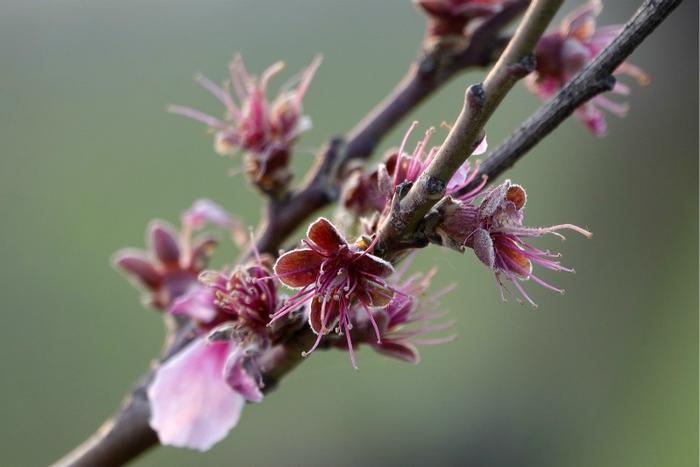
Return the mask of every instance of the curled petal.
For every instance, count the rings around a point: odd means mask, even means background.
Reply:
[[[113,262],[117,267],[136,279],[145,286],[149,288],[154,288],[158,287],[161,278],[160,274],[154,267],[146,256],[141,252],[133,250],[123,250],[115,254]]]
[[[180,250],[178,245],[177,236],[173,228],[165,223],[156,221],[150,224],[149,230],[150,242],[154,252],[159,260],[166,264],[178,263],[180,255]]]
[[[177,315],[184,315],[203,323],[207,323],[213,320],[217,314],[216,308],[214,304],[215,298],[213,289],[199,285],[196,285],[186,293],[176,299],[170,309],[170,313]]]
[[[313,332],[320,335],[329,333],[335,326],[339,317],[338,306],[335,300],[324,301],[317,296],[315,296],[311,303],[309,315],[309,323]]]
[[[247,401],[254,402],[261,402],[263,398],[263,394],[256,379],[243,368],[243,359],[240,352],[233,351],[229,358],[224,371],[224,377],[231,388],[242,395]]]
[[[151,407],[150,426],[156,431],[161,444],[194,449],[205,451],[224,438],[227,434],[238,422],[245,400],[242,395],[232,390],[222,376],[230,346],[228,343],[207,343],[205,338],[201,336],[182,351],[161,366],[148,389],[148,396]]]
[[[357,267],[363,272],[381,277],[385,277],[394,273],[394,267],[388,262],[376,256],[369,254],[365,254],[357,260]]]
[[[512,202],[515,206],[517,210],[521,210],[525,205],[527,200],[527,196],[526,192],[522,186],[518,185],[511,185],[506,192],[505,199]]]
[[[319,273],[322,257],[313,250],[304,248],[290,251],[280,256],[274,266],[274,272],[278,276],[280,281],[291,288],[300,288],[308,285],[314,282]]]
[[[342,246],[347,244],[347,242],[330,221],[325,218],[321,217],[309,226],[307,233],[307,237],[324,252],[331,253],[336,251]]]
[[[495,258],[495,252],[493,242],[489,233],[483,229],[478,229],[474,231],[470,240],[473,242],[473,248],[476,255],[479,260],[490,268],[494,268]]]
[[[420,356],[418,350],[413,344],[405,340],[386,340],[379,344],[373,345],[373,348],[378,352],[384,355],[414,364],[420,363]]]

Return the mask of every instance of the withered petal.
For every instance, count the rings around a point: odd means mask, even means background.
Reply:
[[[319,275],[320,265],[322,261],[322,257],[312,250],[307,248],[302,248],[289,251],[280,256],[274,266],[274,272],[278,276],[280,281],[291,288],[300,288],[308,285],[314,282]]]
[[[307,233],[307,237],[324,252],[331,253],[335,252],[342,246],[347,244],[347,242],[330,221],[320,216],[316,221],[309,226]]]

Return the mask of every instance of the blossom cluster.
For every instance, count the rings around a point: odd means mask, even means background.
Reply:
[[[245,233],[242,221],[213,201],[200,199],[182,214],[179,230],[163,221],[153,221],[148,228],[146,250],[125,249],[115,254],[114,263],[134,284],[145,291],[145,303],[180,323],[187,322],[193,327],[184,349],[161,363],[147,389],[151,413],[150,424],[162,444],[205,450],[221,440],[238,423],[244,404],[262,402],[268,382],[266,375],[299,346],[289,345],[295,336],[306,335],[304,357],[319,349],[339,349],[347,353],[352,367],[358,368],[356,348],[367,347],[382,355],[412,363],[419,363],[418,346],[444,344],[456,338],[450,330],[454,323],[440,307],[440,299],[454,287],[428,293],[437,269],[407,275],[415,251],[383,256],[376,249],[383,225],[405,191],[417,183],[437,156],[441,147],[429,144],[436,131],[430,127],[411,150],[407,147],[418,123],[411,124],[398,148],[392,149],[371,170],[350,169],[343,179],[336,212],[330,218],[320,217],[309,224],[305,237],[286,251],[274,256],[258,253],[255,240]],[[559,262],[560,254],[533,245],[534,239],[568,230],[590,238],[590,232],[571,223],[532,228],[525,225],[526,190],[509,180],[491,186],[479,163],[467,159],[487,152],[486,137],[462,157],[465,161],[446,183],[443,195],[420,225],[428,241],[462,252],[471,250],[479,263],[493,273],[502,298],[537,306],[523,285],[531,282],[558,293],[564,292],[541,277],[541,271],[574,272]],[[249,74],[238,55],[229,66],[230,80],[220,87],[201,75],[196,80],[225,106],[223,118],[215,117],[188,107],[172,106],[169,111],[203,122],[214,134],[215,150],[221,154],[244,153],[244,163],[250,182],[268,194],[285,195],[291,176],[288,167],[298,136],[310,127],[310,119],[302,113],[302,100],[319,65],[317,58],[269,102],[266,92],[271,78],[283,68],[280,62],[269,67],[257,78]],[[527,80],[528,87],[543,98],[549,98],[602,50],[620,30],[618,26],[595,28],[601,2],[592,1],[566,18],[559,29],[546,34],[536,48],[537,69]],[[459,36],[465,39],[472,21],[483,21],[503,9],[503,0],[416,0],[428,16],[428,33],[435,37]],[[625,108],[600,95],[577,110],[576,115],[597,136],[606,132],[601,107],[621,115]],[[207,269],[218,240],[210,231],[221,230],[244,252],[240,262],[214,269]],[[646,81],[645,75],[637,68],[626,63],[616,71]],[[625,95],[629,88],[617,83],[614,92]]]

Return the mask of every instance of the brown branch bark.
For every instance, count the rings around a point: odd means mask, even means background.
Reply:
[[[613,74],[618,67],[664,20],[673,10],[681,4],[683,0],[646,0],[628,22],[615,40],[550,100],[544,104],[483,161],[479,172],[492,180],[511,167],[524,155],[538,143],[553,131],[581,105],[599,94],[612,89],[615,82]],[[465,193],[476,187],[480,178],[462,191]]]
[[[338,175],[348,162],[357,159],[367,159],[385,134],[425,98],[464,67],[487,64],[497,50],[490,47],[471,45],[458,56],[463,61],[453,60],[451,66],[441,68],[443,75],[440,79],[426,80],[420,77],[421,64],[413,68],[387,101],[370,114],[357,128],[349,133],[346,144],[340,139],[335,139],[320,153],[315,167],[299,192],[271,205],[257,240],[258,248],[274,254],[286,237],[312,213],[335,199]],[[85,442],[54,464],[58,466],[111,466],[124,464],[157,444],[157,437],[148,425],[149,413],[146,389],[154,374],[157,363],[127,397],[117,414]],[[603,79],[576,79],[572,82],[571,95],[561,93],[534,115],[482,164],[482,172],[494,177],[520,157],[571,113],[576,106],[577,98],[582,102],[596,94]],[[590,77],[609,76],[618,64],[628,56],[636,46],[644,40],[682,0],[647,0],[622,33],[604,53],[602,58],[587,67]],[[268,357],[269,371],[265,373],[266,391],[274,389],[278,381],[301,362],[301,349],[306,349],[313,335],[304,327],[292,335],[283,347],[277,347]],[[511,10],[505,9],[503,15],[486,23],[474,34],[473,41],[500,43],[499,32],[528,2],[515,0]],[[166,350],[160,362],[165,361],[191,341],[193,327],[186,323],[175,332],[166,344]],[[463,141],[454,147],[471,147],[479,135],[471,129],[469,135],[474,141]],[[445,177],[450,171],[436,168],[436,174]]]

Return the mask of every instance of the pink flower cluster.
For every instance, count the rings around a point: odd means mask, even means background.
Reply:
[[[513,285],[524,299],[533,306],[537,306],[519,282],[530,280],[548,289],[561,293],[564,291],[549,284],[533,273],[533,265],[556,271],[573,272],[573,269],[563,267],[557,259],[561,255],[537,248],[524,240],[548,234],[553,234],[563,238],[559,231],[569,229],[590,238],[591,233],[575,225],[565,224],[546,227],[532,228],[523,226],[524,212],[527,197],[524,188],[507,181],[484,192],[481,202],[477,205],[469,201],[458,200],[443,207],[443,221],[438,230],[445,244],[471,248],[482,263],[493,270],[504,301],[506,293],[511,294],[504,280]]]
[[[320,57],[316,59],[292,81],[286,84],[274,100],[268,101],[267,90],[270,79],[282,70],[283,62],[277,62],[266,69],[258,79],[248,73],[240,56],[236,56],[229,67],[230,80],[221,87],[200,74],[195,80],[224,105],[225,111],[223,118],[215,117],[189,107],[170,106],[170,112],[188,117],[205,124],[210,131],[214,132],[216,152],[223,155],[232,155],[242,150],[249,156],[246,161],[246,172],[266,190],[288,183],[287,167],[293,146],[300,134],[311,128],[311,120],[302,114],[302,100],[320,63]],[[232,87],[238,103],[228,88]]]

